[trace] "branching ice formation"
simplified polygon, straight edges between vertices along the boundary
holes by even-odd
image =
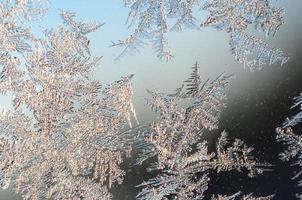
[[[139,164],[152,157],[158,161],[150,165],[148,170],[157,170],[159,175],[142,183],[143,190],[137,195],[137,199],[203,199],[209,180],[209,173],[236,170],[246,170],[251,177],[263,172],[262,167],[252,156],[252,148],[246,145],[240,140],[228,141],[226,132],[222,132],[217,142],[215,152],[209,152],[207,143],[203,138],[204,131],[216,129],[226,97],[225,92],[230,77],[222,74],[212,81],[208,80],[203,82],[199,74],[199,67],[197,62],[189,79],[173,94],[166,95],[156,91],[148,91],[151,96],[147,101],[151,108],[159,113],[159,120],[143,130],[144,141],[133,136],[133,131],[126,131],[127,126],[132,127],[133,119],[138,123],[132,100],[133,93],[131,81],[132,75],[126,76],[115,82],[103,86],[99,81],[91,79],[93,70],[99,64],[100,58],[91,56],[87,34],[100,28],[103,24],[77,21],[74,13],[61,11],[64,24],[53,30],[44,30],[44,38],[37,38],[22,23],[32,19],[38,19],[48,10],[49,2],[41,0],[3,0],[0,4],[0,92],[4,95],[10,95],[13,100],[13,110],[0,109],[0,184],[3,189],[11,187],[25,199],[69,199],[88,200],[111,199],[110,189],[114,184],[122,182],[125,173],[120,166],[125,156],[130,156],[132,144],[138,144],[141,151],[138,160]],[[129,23],[137,26],[133,34],[124,41],[119,41],[111,45],[125,47],[122,56],[135,51],[148,40],[152,41],[160,58],[169,59],[173,56],[167,47],[167,33],[171,30],[182,30],[185,26],[199,27],[193,13],[193,9],[200,8],[209,12],[209,17],[200,26],[210,26],[229,33],[231,50],[237,61],[252,70],[264,65],[278,62],[285,63],[288,58],[281,50],[270,48],[266,42],[249,34],[247,30],[250,25],[254,25],[257,30],[264,31],[267,37],[275,34],[283,22],[283,9],[271,7],[269,0],[153,0],[124,0],[125,6],[130,6]],[[302,116],[301,112],[284,123],[284,127],[277,129],[278,139],[288,145],[288,150],[281,155],[282,160],[291,160],[296,159],[295,164],[301,168],[302,137],[294,134],[291,127],[301,122]],[[252,194],[244,195],[239,192],[230,196],[214,195],[212,199],[235,199],[241,197],[247,200],[268,199],[272,197],[260,197],[254,198]],[[295,107],[302,104],[302,96],[295,98]],[[299,179],[301,173],[297,172],[294,178]],[[175,23],[171,24],[170,18],[176,19]]]
[[[140,146],[143,150],[138,162],[139,164],[149,158],[156,157],[158,161],[150,166],[148,170],[159,170],[161,173],[154,178],[148,180],[139,185],[144,187],[142,191],[136,196],[139,200],[186,199],[203,199],[209,179],[208,173],[212,170],[218,172],[236,170],[240,171],[243,169],[248,170],[251,177],[261,173],[264,171],[258,167],[260,166],[253,158],[251,152],[253,148],[247,146],[241,140],[237,139],[231,143],[227,140],[227,133],[223,131],[218,141],[216,147],[216,152],[208,153],[207,144],[202,138],[204,129],[216,129],[219,117],[225,98],[225,89],[229,83],[229,76],[220,75],[217,79],[209,83],[209,80],[204,83],[202,82],[198,73],[198,63],[193,68],[193,72],[187,82],[187,90],[183,91],[184,86],[176,90],[176,94],[166,95],[149,91],[151,98],[147,101],[151,108],[160,113],[159,122],[155,122],[145,129],[144,133],[146,140],[146,144]]]
[[[238,192],[230,196],[224,195],[213,196],[211,200],[234,200],[238,199],[245,200],[270,200],[274,197],[273,196],[261,197],[254,197],[253,194],[243,195],[241,198],[240,192]]]
[[[293,164],[291,165],[297,167],[297,171],[295,171],[295,176],[291,179],[299,181],[298,182],[298,186],[299,188],[302,184],[302,177],[301,179],[302,170],[301,172],[302,166],[302,135],[298,135],[294,133],[294,129],[302,120],[302,94],[301,92],[300,96],[295,97],[294,100],[294,105],[290,108],[300,107],[300,111],[296,115],[291,118],[287,118],[286,122],[284,123],[283,124],[283,128],[279,127],[276,129],[277,135],[277,140],[281,142],[286,145],[286,150],[283,151],[280,155],[281,160],[285,161],[289,161]],[[302,195],[301,190],[296,194],[299,199],[302,199]]]
[[[117,59],[136,52],[149,41],[151,41],[159,58],[168,60],[173,57],[168,45],[167,35],[169,31],[174,30],[181,31],[186,27],[197,28],[210,26],[228,33],[230,37],[230,49],[236,60],[252,70],[262,67],[267,64],[272,64],[280,61],[282,65],[289,59],[280,49],[271,49],[266,41],[256,38],[248,33],[248,27],[253,26],[257,30],[265,33],[266,37],[273,36],[283,23],[283,17],[284,13],[283,9],[272,6],[270,0],[176,0],[156,0],[152,1],[146,0],[123,0],[125,6],[130,9],[127,21],[130,27],[135,27],[134,31],[129,37],[124,40],[119,40],[116,42],[112,42],[112,46],[122,47],[123,51]],[[206,21],[199,23],[197,17],[197,11],[203,11],[208,14]]]
[[[108,190],[115,183],[121,183],[125,172],[118,166],[123,162],[123,157],[129,155],[131,150],[132,138],[123,131],[131,121],[131,117],[136,117],[132,102],[133,91],[130,81],[133,75],[122,77],[122,79],[111,84],[102,86],[100,82],[91,78],[92,71],[99,63],[100,58],[91,56],[89,49],[89,41],[87,34],[98,29],[102,24],[95,23],[76,22],[74,13],[62,11],[61,15],[66,26],[60,25],[56,30],[44,30],[45,38],[41,39],[34,38],[28,29],[22,29],[15,24],[13,17],[20,17],[16,14],[11,16],[10,10],[16,8],[18,13],[26,18],[32,15],[34,10],[25,6],[29,5],[34,6],[35,1],[6,1],[1,4],[0,53],[0,62],[2,69],[0,77],[0,92],[5,95],[11,94],[13,101],[14,109],[10,111],[2,110],[0,114],[0,184],[4,189],[10,186],[25,199],[84,199],[89,200],[110,199],[111,195]],[[43,10],[37,9],[38,15]],[[10,4],[16,2],[15,6]]]
[[[3,0],[0,4],[0,64],[2,66],[6,63],[11,63],[13,66],[16,62],[20,61],[13,56],[17,53],[21,53],[30,51],[30,42],[34,40],[34,39],[29,29],[22,26],[20,24],[31,19],[37,19],[44,15],[47,10],[48,6],[48,1],[44,0],[24,0],[20,1],[8,0]]]

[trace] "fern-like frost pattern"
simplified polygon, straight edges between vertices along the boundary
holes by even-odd
[[[301,187],[302,184],[301,172],[302,166],[302,138],[301,134],[296,134],[294,130],[297,126],[301,125],[302,117],[302,94],[301,92],[300,96],[294,97],[294,105],[290,108],[294,108],[299,107],[300,110],[297,114],[290,118],[287,118],[285,122],[283,123],[283,127],[280,127],[276,128],[277,137],[277,141],[282,142],[285,146],[285,150],[281,153],[280,154],[280,159],[291,163],[293,168],[295,165],[294,176],[292,179],[297,181],[298,183],[297,187],[300,187]],[[300,188],[298,192],[296,194],[297,198],[302,199],[302,197],[301,188]]]
[[[226,97],[225,91],[229,84],[229,80],[231,76],[220,75],[215,80],[202,82],[199,73],[199,66],[197,62],[190,77],[181,88],[176,89],[176,93],[167,95],[162,94],[156,91],[149,91],[151,97],[147,101],[151,108],[159,113],[159,122],[154,122],[144,129],[143,133],[145,137],[145,144],[141,146],[143,151],[137,163],[141,163],[150,158],[156,158],[157,162],[149,165],[149,171],[155,170],[160,171],[159,175],[140,184],[139,187],[143,187],[142,191],[137,195],[137,199],[144,200],[185,199],[203,199],[208,187],[209,175],[211,171],[219,172],[236,170],[240,171],[245,170],[249,171],[249,176],[252,177],[262,173],[261,164],[257,163],[252,155],[253,148],[249,147],[242,141],[238,139],[232,142],[228,141],[227,133],[223,131],[217,142],[216,148],[216,152],[209,152],[207,143],[202,137],[205,130],[209,130],[218,129],[217,125],[221,111],[224,106],[224,102]]]
[[[127,55],[130,55],[138,51],[149,42],[151,42],[155,50],[158,57],[163,60],[170,60],[173,56],[168,43],[168,33],[173,30],[180,31],[187,27],[197,29],[205,27],[210,27],[227,32],[230,37],[230,48],[235,60],[252,70],[259,69],[268,64],[279,63],[283,64],[289,59],[280,49],[271,48],[268,43],[264,40],[257,38],[249,33],[248,28],[253,26],[255,30],[265,33],[265,37],[274,36],[284,22],[283,21],[284,10],[281,8],[273,6],[271,0],[189,0],[185,1],[181,0],[157,0],[153,1],[143,0],[123,0],[125,6],[130,9],[127,22],[130,27],[134,27],[133,33],[125,39],[112,42],[112,46],[123,47],[122,53],[116,58],[119,59]],[[197,16],[200,11],[206,13],[208,17],[205,21],[199,22]]]
[[[2,188],[11,187],[25,199],[66,199],[109,200],[112,196],[109,191],[113,184],[122,182],[125,173],[120,167],[124,157],[130,155],[132,140],[127,134],[122,134],[122,130],[131,125],[131,118],[136,118],[135,112],[132,102],[133,92],[131,82],[132,75],[123,77],[118,81],[103,86],[100,82],[91,78],[93,69],[99,64],[100,58],[91,56],[87,34],[98,29],[103,24],[95,23],[89,24],[75,20],[75,14],[71,12],[61,11],[61,16],[65,25],[60,25],[57,29],[44,31],[45,38],[40,39],[32,37],[29,30],[17,27],[14,23],[7,25],[8,31],[4,30],[5,34],[0,33],[1,41],[1,61],[2,69],[0,83],[0,92],[5,95],[10,94],[13,99],[14,109],[10,111],[2,110],[0,116],[1,135],[0,140],[0,180]],[[1,5],[2,10],[8,1],[4,1]],[[21,14],[27,10],[23,8]],[[32,1],[19,1],[27,3]],[[20,6],[17,2],[16,7]]]

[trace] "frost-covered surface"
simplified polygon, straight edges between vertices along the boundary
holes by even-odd
[[[111,84],[102,86],[100,82],[91,78],[93,69],[99,64],[100,58],[91,56],[89,49],[89,41],[87,34],[98,29],[102,25],[98,23],[87,24],[83,22],[77,22],[73,13],[61,11],[61,15],[65,23],[54,30],[45,30],[43,39],[34,38],[28,29],[23,29],[14,25],[14,19],[7,19],[7,23],[0,25],[8,27],[7,31],[3,28],[0,35],[1,63],[2,69],[0,83],[1,94],[13,96],[14,110],[1,110],[0,117],[1,136],[0,141],[0,180],[2,188],[11,187],[25,199],[85,199],[89,200],[110,199],[111,195],[107,190],[115,183],[121,183],[125,173],[119,166],[123,160],[123,156],[130,155],[132,139],[121,131],[130,124],[130,116],[136,117],[132,102],[133,91],[130,81],[133,75],[122,77],[122,79]],[[19,15],[27,11],[24,3],[24,9],[18,10]],[[5,1],[1,4],[1,8],[8,7]]]
[[[226,131],[221,133],[214,152],[208,151],[208,144],[203,138],[205,131],[218,128],[219,119],[226,97],[225,91],[229,84],[230,77],[222,74],[212,81],[208,80],[203,82],[199,74],[199,67],[197,62],[189,79],[173,94],[163,94],[157,91],[148,91],[151,96],[146,102],[159,114],[158,120],[147,127],[142,127],[144,139],[137,138],[132,128],[134,123],[138,123],[132,100],[133,93],[131,81],[133,75],[125,76],[115,82],[105,85],[91,78],[94,68],[99,65],[100,57],[93,57],[90,52],[90,41],[86,34],[96,31],[103,24],[75,21],[75,13],[60,11],[64,23],[53,30],[44,30],[44,38],[35,37],[25,22],[42,17],[48,9],[49,1],[37,0],[5,0],[0,2],[0,92],[13,98],[13,110],[0,110],[0,184],[3,189],[10,187],[25,199],[112,199],[110,189],[114,184],[121,183],[126,173],[121,167],[125,156],[129,156],[134,143],[140,152],[137,162],[141,164],[147,160],[156,158],[157,162],[151,164],[147,169],[158,171],[158,175],[140,184],[141,192],[137,195],[137,199],[203,199],[208,188],[209,174],[230,171],[248,171],[251,177],[263,172],[262,167],[266,165],[258,163],[252,154],[253,149],[237,138],[229,142]],[[248,33],[248,27],[253,24],[256,29],[265,32],[266,36],[274,35],[283,22],[283,9],[272,7],[269,0],[209,0],[205,1],[161,0],[152,1],[140,0],[124,0],[126,6],[130,6],[129,23],[137,27],[132,35],[124,41],[119,41],[112,45],[126,47],[122,55],[136,51],[147,40],[153,41],[159,57],[168,60],[173,56],[167,47],[167,33],[171,30],[182,30],[185,26],[199,28],[198,21],[194,18],[193,9],[200,8],[210,14],[207,20],[201,23],[202,27],[210,26],[229,33],[231,51],[237,61],[252,70],[257,69],[266,64],[285,63],[288,58],[281,50],[270,48],[266,42]],[[301,122],[302,114],[300,113],[284,122],[284,127],[277,129],[278,139],[287,145],[289,149],[281,154],[281,159],[293,161],[298,167],[302,167],[302,137],[294,134],[292,127]],[[212,199],[243,199],[250,200],[269,199],[273,197],[257,197],[239,192],[231,196],[215,194]],[[294,107],[302,105],[302,96],[296,98]],[[293,179],[301,179],[299,170]],[[177,20],[173,25],[169,20],[173,18]],[[129,126],[131,131],[125,131]]]
[[[275,34],[283,23],[283,17],[284,13],[282,8],[273,6],[271,0],[190,0],[186,1],[180,0],[157,0],[153,1],[145,0],[123,0],[125,6],[129,8],[128,23],[130,27],[135,27],[133,33],[124,40],[119,40],[111,45],[123,48],[123,50],[117,59],[136,52],[148,42],[152,43],[157,55],[161,59],[168,60],[173,57],[172,53],[169,48],[167,34],[172,30],[181,31],[186,27],[199,29],[200,28],[209,26],[227,32],[230,37],[230,49],[236,60],[252,70],[262,67],[267,64],[279,63],[284,64],[289,58],[279,49],[270,48],[266,41],[256,38],[248,32],[248,28],[252,26],[258,31],[265,33],[266,38]],[[206,21],[201,21],[197,18],[198,12],[202,12],[208,15]]]
[[[244,169],[248,171],[251,177],[262,173],[262,169],[259,168],[260,164],[255,161],[251,153],[253,149],[244,144],[244,142],[238,139],[232,142],[228,141],[226,132],[222,132],[216,144],[216,152],[208,152],[207,142],[202,137],[205,129],[216,129],[220,114],[225,98],[225,90],[229,83],[229,76],[220,76],[211,82],[207,81],[203,84],[198,73],[198,63],[193,68],[193,72],[187,83],[187,90],[183,90],[184,86],[176,90],[176,93],[171,95],[164,95],[157,92],[149,92],[152,98],[147,100],[152,108],[160,114],[159,122],[152,123],[149,128],[144,129],[146,144],[141,145],[143,152],[138,162],[140,163],[155,156],[157,158],[157,162],[150,165],[148,170],[160,170],[160,174],[154,178],[147,180],[138,186],[143,187],[142,191],[137,195],[137,199],[146,200],[181,199],[204,199],[204,192],[208,189],[209,172],[214,171],[218,172],[236,170],[240,171]],[[180,104],[181,101],[187,101],[183,104]]]
[[[299,188],[302,184],[302,179],[301,175],[302,171],[302,137],[301,133],[295,134],[294,130],[297,125],[301,125],[302,117],[302,94],[301,92],[300,96],[295,97],[294,100],[294,105],[290,108],[300,107],[300,112],[299,112],[291,118],[287,118],[285,122],[283,124],[283,128],[279,127],[276,129],[277,135],[277,140],[281,142],[285,145],[286,148],[280,155],[281,160],[286,161],[292,162],[292,166],[294,166],[298,169],[294,172],[295,176],[291,179],[299,181],[298,182],[298,183]],[[302,195],[301,190],[296,194],[299,199],[302,199]]]

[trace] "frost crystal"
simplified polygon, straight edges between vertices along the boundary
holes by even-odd
[[[253,36],[249,35],[244,32],[236,32],[231,34],[231,38],[229,42],[231,49],[231,51],[235,58],[239,63],[243,64],[244,68],[248,67],[252,71],[256,69],[261,69],[264,65],[268,64],[272,64],[280,62],[282,65],[287,62],[289,58],[280,49],[270,48],[268,44],[264,41]]]
[[[236,193],[230,196],[223,195],[213,196],[211,200],[234,200],[238,199],[239,200],[239,199],[244,200],[271,200],[273,198],[273,194],[272,196],[262,197],[254,197],[253,194],[251,194],[245,195],[240,198],[239,198],[241,193],[239,192]]]
[[[273,36],[283,23],[283,9],[272,6],[269,0],[189,0],[185,1],[181,0],[157,0],[153,1],[143,0],[123,0],[125,6],[129,7],[130,11],[128,17],[129,26],[136,26],[133,32],[128,38],[112,43],[112,46],[116,46],[124,48],[118,59],[126,55],[139,51],[139,48],[146,44],[146,40],[151,41],[156,51],[159,58],[168,60],[173,56],[169,49],[167,35],[170,30],[182,31],[186,27],[199,29],[201,27],[205,27],[210,26],[226,32],[230,35],[230,47],[237,61],[252,69],[261,67],[266,64],[271,64],[280,61],[283,63],[288,59],[281,50],[270,49],[267,43],[248,34],[248,27],[252,25],[259,31],[265,32],[266,38],[271,35]],[[202,22],[198,26],[197,11],[203,11],[208,14],[206,21]]]
[[[295,134],[293,129],[302,121],[302,92],[300,95],[294,98],[295,104],[290,108],[294,108],[298,106],[300,107],[300,111],[296,115],[291,118],[287,118],[286,122],[283,123],[283,127],[282,128],[280,127],[276,128],[277,136],[277,140],[281,142],[286,145],[286,150],[283,151],[280,155],[281,160],[285,161],[289,161],[293,163],[292,166],[296,166],[297,170],[296,172],[295,170],[295,176],[292,178],[298,180],[298,186],[302,186],[301,172],[302,174],[301,168],[302,170],[302,135],[299,135]],[[297,197],[302,200],[302,195],[301,190],[297,193]]]
[[[302,122],[302,94],[301,92],[300,96],[294,97],[294,104],[295,105],[291,106],[291,109],[296,107],[300,107],[300,112],[299,112],[294,116],[290,119],[291,118],[287,118],[286,122],[283,123],[283,128],[290,127],[290,126],[294,126],[299,123]]]
[[[138,162],[141,163],[145,160],[155,156],[158,161],[150,166],[148,170],[159,170],[161,173],[157,176],[139,185],[144,187],[142,191],[137,195],[137,199],[146,200],[179,199],[203,199],[209,179],[208,173],[212,170],[219,172],[222,171],[240,170],[245,169],[249,171],[249,176],[253,176],[263,172],[251,155],[252,148],[245,145],[242,141],[237,139],[232,143],[227,142],[227,132],[222,132],[221,136],[218,140],[216,147],[216,153],[208,153],[207,144],[202,138],[204,129],[213,129],[217,128],[217,124],[225,96],[225,89],[229,83],[229,77],[221,75],[212,82],[207,81],[203,84],[198,73],[198,64],[196,64],[187,85],[187,90],[183,91],[184,86],[176,90],[176,93],[171,95],[164,95],[157,92],[149,92],[152,97],[147,101],[152,108],[160,113],[160,117],[159,122],[155,122],[145,129],[144,133],[146,140],[146,144],[141,145],[143,152]]]
[[[124,172],[119,166],[122,162],[125,155],[130,155],[132,139],[123,130],[131,120],[131,116],[136,118],[132,102],[133,91],[130,81],[133,75],[127,76],[116,82],[103,86],[99,82],[91,78],[92,71],[99,63],[100,58],[92,57],[89,50],[89,41],[87,34],[99,28],[101,24],[95,23],[89,24],[75,21],[74,13],[61,11],[61,15],[66,26],[61,25],[56,30],[44,31],[45,39],[26,40],[30,34],[28,30],[23,33],[10,26],[14,30],[6,34],[10,38],[0,41],[5,48],[1,48],[1,62],[2,68],[0,84],[0,91],[4,94],[12,94],[14,106],[13,111],[2,111],[0,115],[0,126],[1,130],[0,145],[0,180],[2,188],[10,186],[25,199],[85,199],[89,200],[110,199],[111,195],[108,190],[115,183],[122,183]],[[13,56],[19,52],[22,56],[17,57]],[[4,41],[11,44],[3,44]]]
[[[48,7],[48,2],[45,0],[22,0],[18,1],[10,0],[5,0],[0,2],[0,65],[2,66],[9,62],[12,65],[20,61],[11,55],[18,53],[30,51],[30,42],[34,39],[29,29],[24,27],[20,25],[27,20],[36,19],[42,16],[46,11]]]

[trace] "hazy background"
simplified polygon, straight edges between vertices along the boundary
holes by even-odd
[[[152,112],[145,104],[144,97],[148,96],[144,90],[157,88],[163,91],[171,91],[181,85],[191,72],[191,68],[197,60],[201,66],[201,76],[205,79],[209,77],[213,78],[222,72],[229,74],[234,73],[236,77],[233,81],[228,96],[228,107],[223,113],[220,129],[226,129],[232,137],[237,137],[242,139],[250,145],[254,146],[259,158],[276,165],[274,172],[267,173],[259,178],[248,180],[239,174],[234,174],[231,181],[223,176],[213,177],[213,181],[218,183],[210,186],[209,190],[224,193],[230,193],[240,190],[257,193],[264,192],[268,194],[276,192],[276,199],[291,200],[295,191],[294,184],[290,179],[292,169],[277,160],[277,156],[282,147],[275,142],[274,128],[282,123],[287,115],[291,115],[295,112],[288,110],[292,102],[292,97],[298,95],[302,90],[302,60],[301,56],[302,50],[302,18],[301,14],[302,0],[289,0],[277,1],[276,5],[284,6],[285,12],[285,23],[277,33],[275,37],[268,40],[271,46],[284,50],[292,59],[282,67],[278,65],[270,66],[260,72],[250,72],[235,62],[233,57],[229,51],[228,37],[226,33],[209,28],[205,28],[200,31],[194,30],[186,30],[180,33],[174,32],[169,34],[170,47],[176,57],[167,63],[159,60],[151,47],[147,47],[141,50],[140,54],[126,57],[118,62],[113,61],[122,50],[117,48],[109,48],[110,42],[126,38],[130,32],[125,24],[128,11],[120,0],[105,1],[101,0],[54,0],[48,14],[42,21],[33,25],[37,33],[39,28],[47,28],[54,27],[61,23],[58,13],[58,9],[75,11],[79,17],[87,21],[98,21],[107,23],[100,30],[91,35],[92,54],[103,57],[101,67],[95,72],[95,77],[106,83],[112,82],[127,74],[135,74],[133,85],[135,94],[134,101],[139,120],[143,123],[149,123],[153,116]],[[133,199],[137,190],[130,189],[140,183],[143,178],[140,169],[126,175],[125,184],[115,190],[116,199]],[[8,191],[1,191],[0,200],[11,200],[18,199],[16,195]],[[1,106],[11,107],[8,97],[0,97]]]

